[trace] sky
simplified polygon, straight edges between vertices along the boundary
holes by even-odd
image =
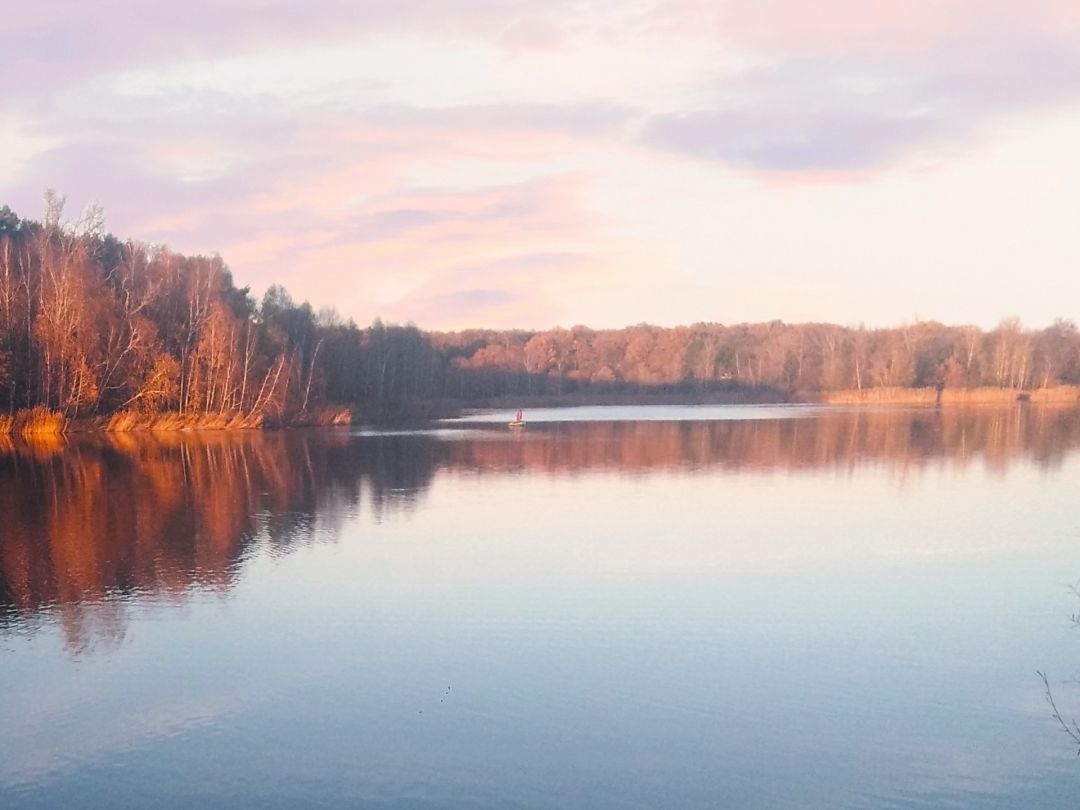
[[[38,0],[5,8],[0,27],[0,200],[24,216],[40,217],[46,187],[66,194],[71,218],[90,201],[101,202],[111,232],[190,253],[221,254],[240,283],[259,295],[272,283],[363,324],[377,317],[431,328],[592,326],[781,320],[893,325],[921,318],[989,326],[1012,315],[1035,327],[1080,315],[1080,8],[1078,0],[418,0],[187,0]]]

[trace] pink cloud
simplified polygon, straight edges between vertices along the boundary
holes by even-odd
[[[706,104],[651,116],[642,129],[643,142],[654,147],[767,175],[784,172],[807,178],[859,177],[953,149],[958,144],[977,144],[997,122],[1015,115],[1037,116],[1056,109],[1080,106],[1080,16],[1076,5],[1057,1],[1022,4],[1000,0],[963,0],[866,3],[855,0],[826,0],[813,4],[791,0],[715,3],[675,0],[659,9],[657,22],[681,37],[709,36],[757,53],[762,62],[741,72],[720,74],[703,82]]]
[[[606,233],[607,221],[583,203],[591,178],[580,174],[563,174],[521,183],[465,189],[399,187],[397,179],[389,175],[382,185],[355,186],[356,173],[348,165],[310,175],[294,172],[291,179],[295,184],[245,197],[241,194],[193,204],[191,210],[144,220],[149,226],[178,229],[176,239],[155,238],[144,230],[137,232],[187,251],[221,252],[241,284],[253,284],[257,292],[271,283],[284,283],[297,298],[311,300],[316,306],[335,303],[343,313],[365,323],[376,316],[440,327],[500,323],[550,324],[560,320],[561,304],[613,281],[619,263]],[[364,198],[342,203],[360,187]]]
[[[535,17],[527,17],[515,21],[508,25],[497,37],[498,44],[511,51],[522,51],[553,50],[563,45],[565,40],[564,31],[553,21]]]
[[[18,115],[21,130],[55,146],[28,161],[2,202],[33,216],[46,184],[68,192],[74,202],[102,197],[113,230],[189,251],[221,251],[242,283],[284,282],[317,305],[350,299],[360,321],[375,314],[442,325],[512,318],[544,326],[563,317],[558,301],[579,300],[609,284],[608,299],[631,294],[615,268],[634,268],[641,251],[626,227],[621,242],[608,237],[610,223],[588,203],[593,177],[570,169],[602,153],[616,166],[659,172],[685,160],[741,172],[768,184],[871,182],[882,171],[934,164],[980,144],[1003,119],[1030,120],[1080,103],[1080,3],[1059,1],[964,0],[861,2],[857,0],[677,0],[636,7],[556,1],[542,6],[523,0],[314,0],[303,9],[291,2],[196,0],[186,4],[108,0],[90,4],[45,0],[12,7],[0,20],[0,114]],[[418,35],[431,45],[432,70],[452,65],[457,49],[474,47],[516,69],[566,55],[588,70],[588,42],[601,42],[606,59],[626,34],[626,62],[636,67],[634,47],[643,42],[680,65],[686,49],[701,59],[644,92],[612,75],[591,100],[553,80],[539,91],[528,75],[504,84],[465,72],[440,107],[405,103],[431,90],[407,87],[395,96],[394,75],[354,79],[314,96],[176,89],[135,99],[90,80],[110,71],[289,49],[364,42],[390,34]],[[731,53],[752,53],[752,66],[738,72],[727,67]],[[636,287],[645,297],[665,280],[653,269],[653,283]]]
[[[359,150],[370,159],[362,169],[352,160],[353,181],[359,188],[385,183],[421,153],[452,158],[549,158],[570,152],[581,138],[627,139],[637,118],[646,118],[641,144],[752,171],[838,177],[890,167],[928,150],[979,139],[982,127],[1003,116],[1080,102],[1080,14],[1075,3],[1056,0],[1019,4],[1002,0],[957,0],[866,3],[859,0],[826,0],[811,4],[795,0],[670,0],[626,25],[656,33],[674,52],[686,36],[738,47],[762,53],[765,63],[739,74],[702,75],[699,103],[653,114],[611,97],[588,104],[491,104],[427,109],[342,103],[266,109],[264,100],[195,96],[179,109],[155,110],[156,117],[101,115],[98,109],[72,114],[70,100],[26,102],[43,134],[113,139],[122,127],[135,134],[134,155],[191,152],[210,127],[202,158],[212,169],[216,137],[226,160],[272,152],[284,166],[302,159],[319,163],[330,176],[341,168],[326,157],[331,148]],[[147,3],[134,12],[119,0],[106,0],[92,8],[56,2],[20,8],[4,20],[12,45],[0,57],[0,76],[29,77],[12,96],[40,91],[37,77],[56,74],[61,85],[110,67],[241,52],[254,47],[325,43],[387,31],[469,36],[524,50],[562,47],[567,33],[587,27],[583,17],[561,1],[539,12],[525,1],[407,0],[392,4],[319,0],[300,15],[290,3],[215,2],[196,0],[194,7]],[[323,185],[292,185],[307,204],[318,204]],[[623,17],[596,14],[592,27],[606,30]],[[84,36],[97,18],[113,22],[97,37]],[[266,192],[266,205],[275,205],[275,192]]]
[[[0,24],[6,47],[0,57],[0,90],[12,94],[38,92],[116,69],[167,64],[176,60],[205,58],[316,41],[329,42],[390,32],[426,32],[446,36],[478,36],[494,41],[503,40],[505,47],[533,47],[558,38],[558,26],[545,22],[574,7],[570,0],[549,0],[542,17],[528,0],[396,0],[390,3],[373,0],[311,0],[301,5],[289,0],[190,0],[184,3],[120,0],[97,0],[91,4],[63,0],[40,0],[5,8]]]
[[[511,186],[465,191],[418,191],[396,194],[354,214],[342,224],[333,240],[314,247],[295,245],[265,268],[269,272],[283,265],[299,268],[318,268],[318,272],[304,271],[284,278],[297,295],[318,301],[351,295],[365,304],[364,319],[380,315],[393,319],[427,321],[426,325],[447,325],[451,320],[486,310],[503,310],[516,301],[529,300],[536,309],[533,319],[544,309],[554,318],[555,309],[541,304],[547,290],[553,299],[584,282],[590,285],[606,274],[590,251],[603,250],[603,240],[597,234],[597,217],[582,206],[580,196],[584,177],[567,176]],[[448,303],[469,304],[469,312],[449,312]],[[588,274],[580,267],[592,263]]]
[[[744,47],[780,54],[789,59],[805,56],[834,55],[855,50],[882,53],[910,52],[919,53],[977,35],[980,41],[1021,39],[1036,33],[1076,36],[1080,31],[1080,12],[1073,0],[1037,0],[1021,4],[1011,0],[883,0],[877,3],[860,0],[822,0],[812,3],[793,0],[669,0],[656,6],[651,20],[659,29],[684,37],[714,37]]]

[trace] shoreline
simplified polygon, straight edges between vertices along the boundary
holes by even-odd
[[[960,389],[914,388],[869,388],[823,392],[816,401],[823,404],[836,405],[900,405],[930,407],[959,406],[1005,405],[1022,404],[1072,406],[1080,405],[1080,386],[1056,386],[1047,388],[1027,389],[1017,389],[984,387]]]
[[[668,392],[625,394],[581,394],[483,398],[478,400],[410,403],[388,413],[386,408],[374,419],[361,419],[348,408],[330,407],[285,421],[268,420],[260,416],[232,414],[182,415],[173,411],[156,414],[121,413],[71,419],[41,406],[0,416],[0,436],[23,436],[98,433],[214,431],[224,432],[360,425],[390,425],[417,424],[462,414],[466,410],[512,410],[517,408],[592,407],[647,405],[816,405],[839,406],[895,406],[927,408],[1022,405],[1065,407],[1080,407],[1080,386],[1059,386],[1028,390],[989,388],[959,389],[905,388],[873,388],[800,394],[773,391],[687,394]]]
[[[192,431],[237,431],[285,428],[326,427],[353,424],[353,415],[350,409],[329,407],[279,423],[267,420],[264,416],[226,413],[186,415],[175,412],[144,414],[125,412],[87,417],[69,418],[58,412],[40,406],[0,415],[0,436],[27,436],[102,433],[121,433],[142,432],[165,433]]]

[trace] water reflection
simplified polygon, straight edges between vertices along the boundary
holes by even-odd
[[[947,460],[961,464],[977,461],[1004,472],[1012,459],[1026,458],[1048,467],[1058,464],[1080,440],[1080,410],[1021,408],[930,411],[897,409],[833,411],[812,418],[758,419],[745,421],[589,422],[544,425],[504,441],[491,439],[456,443],[450,450],[449,463],[479,469],[520,469],[550,472],[605,468],[640,472],[690,467],[755,468],[766,470],[849,467],[862,463],[883,463],[901,471]]]
[[[834,412],[813,418],[730,421],[557,423],[514,434],[503,430],[357,436],[342,431],[230,434],[117,434],[2,442],[0,450],[0,632],[26,633],[46,622],[58,622],[72,651],[123,638],[123,604],[133,598],[182,599],[191,589],[228,591],[253,548],[277,555],[319,539],[334,540],[341,522],[358,510],[368,509],[376,520],[414,508],[440,470],[466,470],[480,475],[517,473],[572,474],[588,471],[645,474],[705,468],[770,472],[815,469],[850,470],[861,465],[883,465],[903,476],[940,463],[963,467],[978,462],[1001,474],[1018,458],[1046,467],[1056,466],[1080,441],[1080,411],[1023,407],[1003,410]]]
[[[797,419],[546,424],[516,434],[499,425],[388,435],[327,431],[251,434],[84,436],[38,443],[4,442],[0,459],[0,806],[454,807],[1074,807],[1080,779],[1073,751],[1060,745],[1032,669],[1069,674],[1074,641],[1052,585],[1080,568],[1075,492],[1080,473],[1078,413],[1026,408],[961,412],[837,411]]]
[[[337,524],[356,506],[366,480],[372,503],[380,512],[403,505],[426,486],[435,467],[430,441],[366,442],[364,453],[355,453],[347,435],[324,431],[316,436],[302,433],[252,434],[120,434],[10,442],[0,449],[0,514],[5,515],[0,542],[0,622],[10,630],[18,620],[30,627],[45,614],[59,621],[72,648],[79,649],[95,636],[105,639],[123,634],[115,604],[134,595],[179,598],[190,589],[226,590],[232,583],[248,549],[256,540],[274,554],[319,537],[334,537]]]

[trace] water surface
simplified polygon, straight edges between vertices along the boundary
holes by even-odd
[[[749,409],[587,412],[531,421],[524,432],[505,429],[506,413],[404,433],[328,431],[91,436],[0,444],[0,806],[27,807],[836,807],[1073,808],[1080,793],[1080,760],[1047,713],[1037,669],[1047,669],[1064,711],[1080,713],[1080,640],[1068,617],[1080,607],[1065,585],[1080,578],[1080,414],[1027,407],[964,411]]]

